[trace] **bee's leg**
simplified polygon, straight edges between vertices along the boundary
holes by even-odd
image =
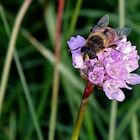
[[[115,48],[118,46],[116,44],[112,44],[112,45],[108,47],[111,48],[119,52],[121,52]]]
[[[87,46],[83,46],[81,49],[81,53],[85,53],[86,52],[87,53],[89,49]]]
[[[94,59],[97,58],[98,60],[98,58],[95,51],[91,50],[89,50],[88,53],[90,59]]]
[[[108,47],[110,48],[116,48],[118,46],[115,44],[113,44]]]
[[[98,57],[97,54],[95,58],[98,60]]]
[[[122,54],[123,53],[115,48],[117,47],[116,44],[114,44],[110,46],[109,47]]]
[[[84,53],[83,58],[84,61],[88,61],[89,59],[89,57],[87,53]]]

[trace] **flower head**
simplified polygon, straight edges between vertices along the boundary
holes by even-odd
[[[134,85],[140,83],[140,76],[132,72],[138,68],[138,64],[139,56],[137,53],[136,46],[133,46],[129,40],[128,42],[126,37],[120,38],[119,37],[115,43],[115,48],[111,47],[106,47],[101,51],[96,53],[97,57],[98,58],[84,60],[84,56],[82,52],[81,53],[81,48],[86,45],[86,40],[82,37],[78,35],[79,36],[73,37],[72,36],[68,42],[67,42],[71,51],[72,55],[72,62],[74,67],[78,69],[79,69],[80,72],[82,77],[97,86],[101,87],[105,93],[108,98],[112,100],[113,99],[118,101],[122,101],[126,98],[122,90],[122,88],[133,89],[126,84]]]

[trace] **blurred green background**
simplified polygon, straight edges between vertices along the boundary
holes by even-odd
[[[17,56],[13,59],[8,79],[8,83],[6,87],[5,97],[3,103],[0,119],[0,140],[47,140],[50,129],[50,116],[52,108],[52,97],[54,86],[54,72],[56,68],[54,63],[55,57],[54,52],[56,44],[55,38],[57,33],[56,26],[56,22],[58,11],[58,5],[63,1],[47,0],[33,0],[23,19],[17,38],[16,47]],[[122,1],[112,0],[79,0],[75,1],[71,0],[65,0],[63,15],[61,26],[61,48],[60,55],[61,59],[60,62],[61,64],[60,69],[59,88],[57,88],[58,94],[58,103],[54,102],[57,108],[57,114],[52,117],[56,116],[55,135],[54,140],[69,140],[71,137],[72,131],[80,103],[85,84],[84,80],[80,76],[78,70],[74,69],[71,62],[71,55],[68,51],[67,41],[72,35],[76,35],[78,34],[86,38],[88,36],[90,27],[93,27],[102,16],[108,14],[110,18],[110,26],[115,27],[119,27],[119,2]],[[112,114],[111,110],[112,102],[107,98],[102,90],[95,88],[94,93],[91,95],[80,134],[80,140],[107,140],[109,136],[111,123],[110,121]],[[126,97],[123,103],[118,103],[116,119],[115,140],[140,140],[140,85],[133,86],[133,91],[124,90]],[[14,25],[17,14],[23,2],[22,0],[16,0],[8,1],[5,0],[0,2],[0,64],[0,77],[2,77],[2,71],[5,64],[6,55],[10,38],[11,31]],[[123,8],[125,12],[125,25],[131,28],[132,32],[128,38],[132,43],[132,44],[137,46],[138,52],[140,52],[140,0],[125,0],[125,7]],[[18,57],[23,70],[20,74],[24,77],[22,82],[17,69],[19,62],[15,63]],[[140,73],[139,69],[135,72]]]

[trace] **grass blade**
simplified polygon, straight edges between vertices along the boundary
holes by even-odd
[[[31,3],[31,0],[24,0],[24,1],[19,11],[16,19],[15,22],[11,35],[8,47],[5,63],[2,73],[2,76],[0,86],[0,114],[1,116],[2,107],[4,100],[5,93],[7,85],[9,74],[10,69],[13,56],[15,45],[19,29],[20,29],[20,26],[22,22],[24,16],[28,8]]]

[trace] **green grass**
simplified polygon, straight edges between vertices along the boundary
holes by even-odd
[[[58,5],[58,1],[53,1],[45,2],[45,0],[32,1],[32,2],[22,19],[20,19],[19,31],[14,38],[13,49],[11,52],[11,63],[6,63],[6,55],[10,45],[10,41],[13,37],[12,33],[14,26],[17,31],[19,27],[15,24],[19,10],[23,3],[23,1],[14,0],[16,1],[4,1],[0,2],[0,65],[1,83],[0,87],[1,91],[4,85],[4,89],[0,100],[0,140],[14,140],[18,139],[25,140],[47,140],[50,128],[51,100],[53,88],[53,75],[55,68],[55,54],[54,56],[56,33],[56,22]],[[132,32],[128,38],[136,46],[140,55],[140,7],[139,9],[140,0],[126,1],[124,5],[119,6],[119,1],[112,0],[96,1],[92,1],[88,0],[84,1],[80,0],[76,1],[68,0],[65,3],[62,22],[61,43],[61,49],[60,74],[58,96],[55,131],[54,132],[55,139],[60,140],[69,140],[71,137],[74,124],[79,107],[85,85],[84,81],[80,76],[78,70],[74,69],[71,62],[71,56],[68,50],[67,41],[72,35],[76,35],[78,34],[87,37],[89,32],[89,28],[94,26],[99,18],[107,14],[110,16],[110,25],[113,27],[124,26],[124,24],[132,29]],[[140,140],[140,112],[140,85],[133,86],[133,91],[125,90],[126,98],[124,102],[117,104],[116,115],[113,117],[114,111],[113,104],[100,89],[95,89],[94,94],[90,97],[80,134],[80,140],[106,140],[110,137],[110,140],[126,140],[130,139],[135,140]],[[8,65],[8,67],[3,72],[4,65]],[[16,54],[13,53],[14,48],[16,48]],[[6,78],[1,78],[5,75],[2,73],[6,73]],[[139,69],[135,72],[140,73]],[[6,80],[3,84],[3,79]],[[122,13],[121,10],[125,10]]]

